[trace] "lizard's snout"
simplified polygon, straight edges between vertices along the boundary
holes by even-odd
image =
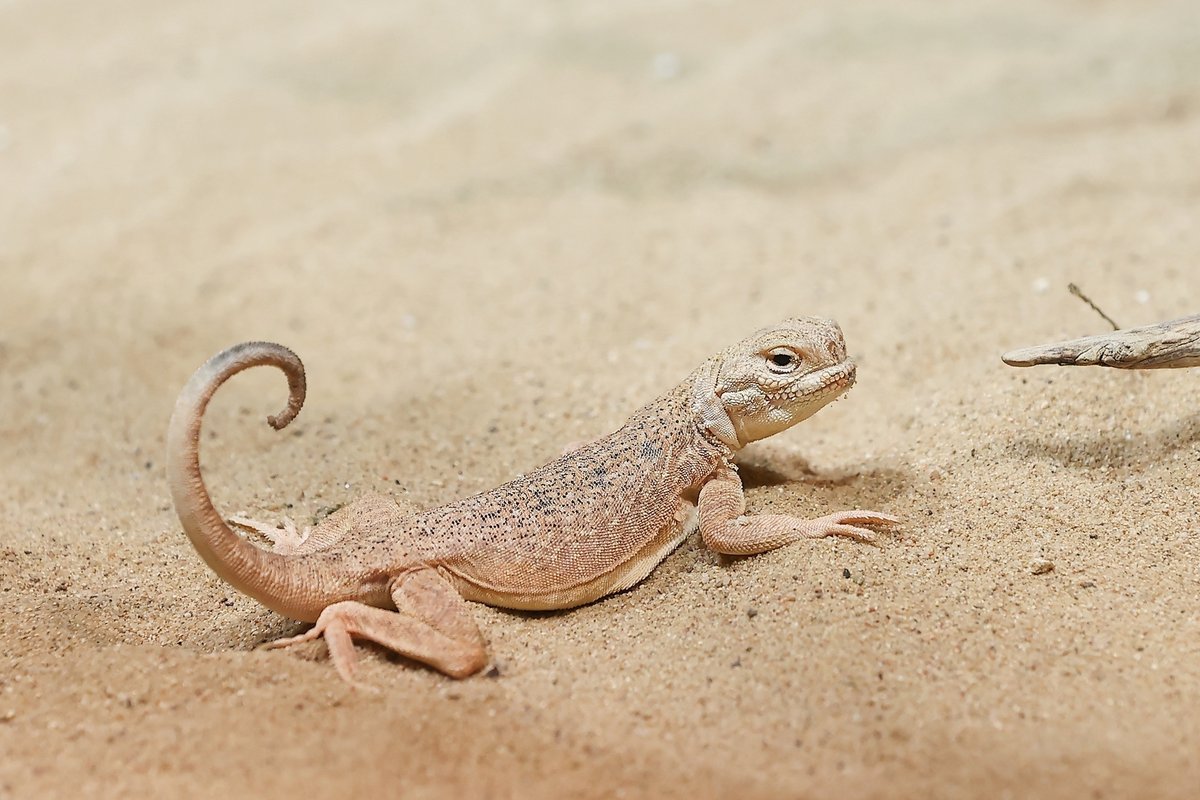
[[[826,342],[826,349],[832,359],[838,361],[847,362],[849,360],[846,348],[846,343],[844,339],[841,335],[829,337]]]

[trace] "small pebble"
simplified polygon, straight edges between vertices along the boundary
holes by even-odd
[[[663,81],[671,80],[679,76],[681,63],[679,56],[672,52],[662,52],[655,55],[651,64],[651,73],[656,80]]]
[[[1030,563],[1030,569],[1033,575],[1039,575],[1048,573],[1054,570],[1055,566],[1051,561],[1043,559],[1036,559]]]
[[[843,568],[842,573],[842,577],[845,579],[849,579],[851,576],[851,571],[847,568]]]
[[[757,609],[753,607],[749,607],[746,611],[748,619],[754,619],[759,613]]]

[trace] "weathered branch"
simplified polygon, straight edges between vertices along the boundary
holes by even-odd
[[[1002,356],[1004,362],[1012,366],[1030,366],[1048,364],[1080,366],[1093,365],[1130,369],[1175,368],[1200,366],[1200,314],[1151,325],[1011,351]]]

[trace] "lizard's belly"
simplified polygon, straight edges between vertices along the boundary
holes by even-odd
[[[629,559],[596,576],[584,581],[574,582],[570,574],[563,574],[545,582],[545,588],[508,588],[461,574],[451,565],[443,565],[440,569],[466,599],[498,607],[526,610],[547,610],[571,608],[589,603],[611,594],[628,589],[642,580],[696,529],[698,522],[695,506],[687,502],[679,515],[683,520],[673,519],[652,539],[633,553]]]

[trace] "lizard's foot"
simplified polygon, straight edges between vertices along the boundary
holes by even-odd
[[[313,628],[301,634],[272,641],[260,645],[259,649],[277,649],[312,641],[324,636],[331,660],[340,677],[351,687],[371,692],[379,692],[377,688],[357,681],[354,676],[357,669],[357,659],[352,640],[351,629],[347,623],[352,620],[354,609],[345,607],[367,607],[352,601],[347,601],[334,604],[324,609]]]
[[[880,527],[890,527],[901,522],[898,518],[885,513],[861,510],[851,510],[834,513],[810,520],[798,520],[800,533],[807,538],[822,538],[832,536],[841,536],[865,543],[876,544],[875,531],[863,526]]]
[[[842,511],[809,520],[782,514],[745,515],[745,500],[740,479],[733,470],[723,470],[702,487],[698,504],[702,539],[711,550],[728,555],[750,555],[765,552],[805,539],[842,536],[866,543],[876,544],[873,527],[885,527],[897,524],[900,520],[888,514],[861,510]]]
[[[304,545],[308,539],[312,529],[306,528],[303,533],[299,532],[291,518],[284,516],[281,527],[264,523],[240,515],[230,516],[228,521],[241,528],[259,533],[272,543],[272,552],[282,555],[292,555],[304,551]]]
[[[486,666],[486,653],[481,642],[462,641],[416,617],[367,605],[356,601],[343,601],[332,604],[323,610],[313,628],[302,634],[262,644],[259,649],[275,649],[311,641],[324,636],[331,660],[340,677],[353,687],[377,691],[374,687],[359,683],[355,678],[358,663],[353,643],[354,638],[366,639],[404,656],[423,662],[452,677],[467,677]]]

